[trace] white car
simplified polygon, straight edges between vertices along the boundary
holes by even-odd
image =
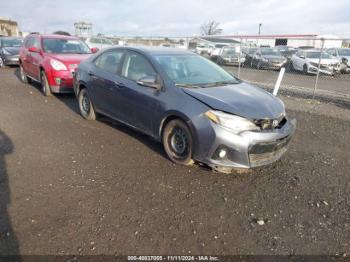
[[[341,69],[340,69],[342,73],[350,73],[350,48],[331,48],[326,51],[330,54],[330,55],[337,59],[341,62],[341,66],[340,64]]]
[[[322,52],[322,55],[320,50],[315,49],[311,49],[305,50],[299,49],[297,53],[293,55],[291,59],[291,63],[292,69],[303,72],[306,74],[317,74],[318,68],[318,64],[321,55],[320,72],[321,73],[329,75],[333,75],[340,72],[340,62],[338,59],[334,58],[326,52]]]
[[[208,49],[209,49],[207,46],[203,45],[197,45],[195,49],[195,53],[200,54],[204,54],[208,53]]]
[[[216,44],[215,46],[210,48],[208,52],[209,56],[210,54],[211,59],[215,60],[219,55],[222,48],[226,46],[230,46],[227,44]]]
[[[91,48],[98,48],[99,50],[110,47],[114,46],[114,43],[110,40],[105,38],[99,37],[92,37],[90,38],[89,38],[85,41],[87,45]]]

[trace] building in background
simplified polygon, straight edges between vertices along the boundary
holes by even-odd
[[[12,21],[11,19],[3,17],[0,17],[0,36],[13,36],[17,37],[20,35],[18,29],[18,25],[16,21]]]
[[[284,35],[241,35],[231,36],[230,38],[240,41],[245,45],[252,46],[261,46],[272,47],[282,45],[286,45],[294,47],[307,46],[311,46],[317,48],[321,48],[322,44],[321,39],[325,38],[324,45],[325,48],[336,47],[341,47],[343,41],[338,37],[334,35],[328,35],[306,34],[288,34]]]
[[[81,38],[85,38],[84,39],[91,37],[93,34],[93,24],[89,22],[79,21],[81,22],[78,22],[74,23],[75,31],[75,35]]]

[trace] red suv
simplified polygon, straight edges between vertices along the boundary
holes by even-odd
[[[73,74],[79,63],[89,57],[94,52],[98,50],[90,50],[86,44],[77,37],[58,35],[50,35],[30,34],[25,38],[24,43],[20,51],[20,56],[19,60],[20,66],[20,75],[21,79],[25,84],[33,80],[41,83],[43,92],[46,96],[50,96],[53,93],[67,93],[74,92],[73,87]]]

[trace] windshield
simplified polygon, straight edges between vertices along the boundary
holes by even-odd
[[[312,58],[310,59],[320,58],[321,52],[319,51],[314,51],[310,52],[306,52],[306,58]],[[327,53],[323,52],[322,54],[322,58],[327,59],[331,59],[331,55],[330,55]]]
[[[5,38],[1,39],[1,46],[4,47],[21,47],[23,42],[23,39],[15,38]]]
[[[237,53],[236,50],[233,48],[224,48],[222,54],[222,55],[227,56],[233,56],[238,55],[238,51]]]
[[[338,51],[340,56],[350,56],[350,49],[339,49]]]
[[[44,51],[48,53],[61,54],[87,54],[91,53],[91,51],[87,45],[80,40],[76,39],[67,39],[49,38],[45,38],[47,39],[43,39],[43,43]]]
[[[219,66],[205,58],[195,55],[160,55],[154,57],[161,66],[168,76],[175,84],[182,85],[201,85],[202,87],[206,85],[213,85],[225,82],[233,83],[237,83],[240,81],[234,77],[226,71]]]
[[[261,49],[261,54],[264,55],[279,56],[281,56],[280,50],[279,52],[277,49]]]

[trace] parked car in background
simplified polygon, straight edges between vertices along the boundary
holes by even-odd
[[[289,46],[281,45],[282,46],[277,46],[275,47],[282,55],[288,59],[290,59],[292,56],[293,55],[297,52],[297,49],[293,47]]]
[[[306,50],[311,49],[315,49],[315,47],[313,46],[300,46],[296,49]]]
[[[230,46],[227,44],[215,44],[215,45],[210,48],[209,47],[208,53],[211,59],[215,61],[217,58],[222,48],[226,46]]]
[[[327,50],[327,51],[332,57],[338,59],[338,60],[340,63],[340,71],[343,73],[350,73],[350,48],[331,48]]]
[[[23,42],[23,38],[11,37],[0,37],[0,67],[3,67],[9,65],[18,65],[19,61],[19,51],[21,46]]]
[[[249,47],[247,48],[243,48],[242,51],[244,55],[245,53],[245,65],[251,65],[251,61],[253,56],[254,56],[255,52],[259,49],[256,47]]]
[[[285,153],[295,129],[295,120],[290,120],[286,115],[284,104],[281,100],[264,90],[238,80],[219,66],[205,58],[189,51],[178,49],[154,47],[116,47],[99,52],[80,64],[74,78],[74,89],[78,99],[81,114],[85,119],[94,120],[97,113],[108,116],[142,132],[162,142],[166,153],[173,162],[187,166],[197,161],[206,164],[219,171],[230,172],[233,167],[249,168],[268,164],[277,160]]]
[[[53,93],[66,93],[73,92],[73,74],[79,63],[90,56],[92,52],[86,44],[77,37],[58,35],[50,35],[30,34],[25,38],[24,43],[20,50],[20,56],[19,60],[20,66],[20,75],[22,82],[27,83],[33,80],[34,81],[41,83],[43,95],[50,96]]]
[[[220,51],[217,58],[217,63],[221,65],[239,65],[239,63],[242,67],[245,61],[245,55],[241,52],[237,51],[237,49],[238,48],[234,47],[226,46],[228,47],[223,47]]]
[[[251,61],[251,67],[254,67],[258,69],[272,69],[277,70],[281,68],[286,65],[287,61],[287,60],[277,49],[273,48],[259,48],[255,53],[252,58]]]
[[[340,72],[340,63],[338,59],[333,57],[329,54],[325,52],[321,52],[320,50],[316,49],[310,49],[304,50],[300,49],[296,54],[292,56],[291,61],[292,69],[303,72],[306,74],[317,74],[319,61],[320,61],[320,73],[329,75],[333,75]],[[321,57],[321,62],[320,60]]]
[[[90,48],[96,48],[100,50],[101,49],[108,48],[114,46],[114,44],[111,40],[101,37],[90,37],[92,38],[87,38],[85,42]]]
[[[199,44],[199,46],[198,44],[194,50],[196,51],[194,52],[201,55],[205,54],[208,54],[209,47],[208,47],[204,45]]]

